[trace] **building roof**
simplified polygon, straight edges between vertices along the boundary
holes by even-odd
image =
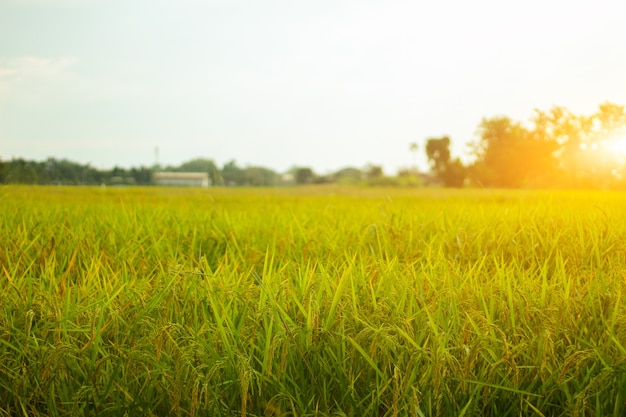
[[[208,173],[200,172],[158,172],[153,174],[153,179],[204,179],[208,178]]]

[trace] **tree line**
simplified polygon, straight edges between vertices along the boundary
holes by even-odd
[[[220,168],[212,159],[198,158],[185,162],[178,166],[159,166],[132,168],[115,167],[110,170],[99,170],[88,164],[82,164],[65,159],[48,158],[44,161],[35,161],[15,158],[9,161],[0,161],[0,184],[67,185],[108,185],[117,186],[140,185],[153,185],[152,174],[156,172],[203,172],[208,174],[212,184],[218,186],[273,186],[297,184],[344,183],[372,182],[383,177],[382,167],[374,165],[362,169],[354,168],[345,168],[328,175],[319,175],[311,167],[295,167],[284,173],[279,173],[269,168],[258,166],[240,167],[234,159],[226,163]]]
[[[466,185],[509,188],[625,188],[624,168],[626,164],[626,114],[623,106],[605,102],[592,115],[576,115],[562,107],[554,107],[548,111],[536,110],[527,122],[523,123],[504,116],[483,119],[478,127],[476,140],[470,144],[475,161],[464,166],[459,159],[451,159],[449,148],[450,137],[428,138],[425,148],[432,171],[442,184],[448,186],[459,186]]]
[[[311,167],[295,167],[285,173],[279,173],[269,168],[258,166],[240,167],[234,159],[219,167],[212,159],[196,158],[178,166],[125,168],[115,167],[110,170],[99,170],[88,164],[82,164],[64,159],[49,158],[44,161],[33,161],[17,158],[7,161],[0,160],[0,184],[75,185],[152,185],[152,174],[157,171],[180,172],[207,172],[214,186],[268,186],[322,183],[358,183],[393,186],[413,186],[434,184],[451,187],[473,186],[511,188],[626,188],[624,169],[626,162],[626,115],[624,107],[610,103],[603,103],[593,115],[576,115],[562,107],[555,107],[548,111],[536,110],[525,124],[505,116],[484,118],[478,126],[475,142],[469,143],[474,162],[464,164],[459,158],[453,158],[450,149],[451,139],[447,136],[427,138],[423,147],[430,165],[430,174],[419,174],[415,168],[402,169],[394,176],[387,176],[380,165],[369,165],[362,169],[348,167],[326,175],[318,175]],[[415,155],[419,147],[416,143],[410,143],[409,150]]]

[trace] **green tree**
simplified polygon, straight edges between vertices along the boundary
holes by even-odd
[[[204,158],[196,158],[182,164],[177,168],[174,169],[175,171],[180,172],[199,172],[208,173],[211,180],[212,184],[220,184],[222,180],[219,169],[213,160]]]
[[[436,173],[443,172],[450,161],[450,149],[449,151],[450,141],[449,137],[445,136],[440,138],[428,138],[426,144],[426,154],[432,169]]]
[[[555,164],[554,152],[557,148],[556,143],[536,129],[529,129],[507,117],[496,117],[489,119],[483,119],[478,130],[480,138],[478,142],[474,144],[474,153],[476,160],[472,170],[473,180],[485,186],[491,186],[511,188],[516,188],[524,186],[541,186],[545,184],[547,175],[549,180],[552,175]]]
[[[244,169],[246,181],[247,185],[254,186],[275,186],[278,182],[278,174],[274,171],[268,168],[255,166],[251,166]]]
[[[591,115],[575,115],[564,108],[557,106],[546,112],[537,109],[526,126],[505,117],[499,117],[483,120],[478,129],[479,139],[474,145],[475,164],[472,168],[472,179],[485,186],[513,187],[549,187],[608,188],[618,186],[622,183],[626,155],[612,149],[615,139],[626,136],[626,114],[624,107],[609,103],[600,104],[598,111]]]
[[[528,173],[536,185],[543,185],[552,187],[559,186],[571,186],[573,178],[572,173],[576,171],[579,160],[582,143],[586,141],[585,133],[590,127],[588,118],[574,115],[562,107],[556,106],[547,112],[536,110],[530,120],[533,127],[529,136],[532,141],[531,150],[527,151],[529,160],[527,165]]]
[[[223,184],[228,186],[239,185],[244,185],[246,181],[245,171],[238,167],[235,160],[231,160],[224,165],[221,171],[221,176],[223,180]]]
[[[307,167],[295,168],[294,176],[296,183],[301,185],[306,184],[312,184],[315,178],[315,173],[311,168]]]
[[[483,119],[479,127],[480,141],[476,144],[474,149],[477,159],[474,172],[479,183],[486,186],[509,187],[517,187],[523,182],[521,176],[521,168],[518,157],[520,145],[527,134],[526,130],[519,123],[513,122],[509,117],[498,117],[490,119]]]
[[[384,172],[382,167],[383,166],[370,164],[366,168],[366,175],[368,180],[377,179],[377,178],[381,178],[384,176]]]
[[[7,164],[6,173],[6,182],[16,184],[39,184],[40,168],[36,162],[26,160],[22,158],[16,158],[18,159],[13,159]]]
[[[331,177],[335,182],[342,183],[357,183],[361,181],[364,177],[363,173],[360,169],[352,167],[345,167],[335,172]]]
[[[130,173],[132,177],[137,185],[147,185],[151,183],[152,179],[152,175],[153,171],[150,169],[143,166],[139,168],[131,168]]]
[[[428,138],[426,144],[426,154],[431,166],[431,170],[440,181],[447,187],[459,187],[463,186],[466,176],[466,169],[459,159],[451,160],[450,148],[450,139],[447,135],[440,138]]]

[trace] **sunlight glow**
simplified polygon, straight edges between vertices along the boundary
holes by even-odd
[[[622,156],[626,155],[626,136],[620,136],[614,138],[610,140],[606,140],[603,144],[607,150],[618,155]]]

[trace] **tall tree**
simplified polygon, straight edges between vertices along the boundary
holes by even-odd
[[[431,166],[431,170],[440,181],[447,187],[461,187],[464,183],[466,175],[466,169],[458,158],[451,161],[450,146],[450,139],[447,135],[440,138],[429,138],[426,142],[426,154]]]
[[[450,159],[450,152],[449,148],[450,144],[450,138],[446,136],[439,138],[428,138],[426,144],[426,154],[428,159],[431,164],[431,167],[435,173],[442,172],[444,171]]]
[[[476,160],[472,171],[474,180],[485,186],[507,187],[512,188],[534,185],[539,174],[550,166],[553,160],[554,145],[534,134],[534,132],[524,127],[521,123],[512,121],[509,117],[496,117],[489,119],[483,119],[478,129],[479,141],[474,144],[474,153]]]
[[[533,127],[530,136],[534,141],[537,148],[531,156],[534,161],[534,177],[539,185],[543,184],[549,186],[572,186],[572,174],[580,168],[582,145],[588,140],[585,133],[590,127],[590,120],[582,116],[576,116],[563,107],[556,106],[547,112],[536,110],[530,121]],[[543,179],[539,180],[542,175]]]

